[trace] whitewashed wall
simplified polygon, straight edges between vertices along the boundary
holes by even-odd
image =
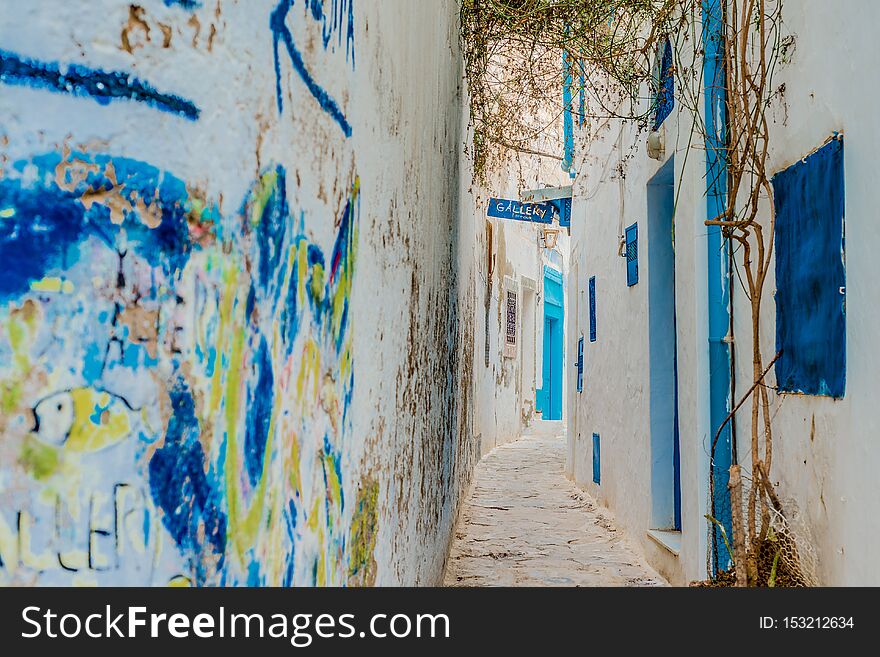
[[[649,267],[645,185],[661,164],[646,157],[645,136],[617,123],[593,122],[593,142],[585,153],[576,182],[572,237],[573,270],[568,293],[585,299],[588,276],[597,277],[598,342],[585,348],[584,393],[570,402],[568,467],[574,479],[608,505],[645,550],[651,562],[676,583],[706,576],[708,453],[714,428],[709,426],[705,207],[705,153],[698,133],[688,150],[693,119],[676,113],[665,121],[666,157],[675,154],[676,191],[675,248],[683,532],[678,557],[647,537],[650,521],[650,465],[647,282]],[[876,86],[869,83],[878,51],[871,29],[880,17],[880,7],[868,0],[846,3],[845,8],[816,0],[788,1],[783,6],[785,29],[795,40],[773,81],[785,85],[784,96],[774,104],[768,169],[775,174],[811,152],[837,131],[844,132],[847,302],[847,392],[843,400],[771,393],[775,434],[772,478],[781,497],[800,512],[812,536],[820,582],[833,585],[866,585],[880,582],[869,547],[880,538],[875,475],[880,465],[880,447],[873,438],[880,420],[873,400],[878,357],[873,346],[877,333],[876,258],[872,257],[880,243],[875,214],[880,186],[873,158],[879,139],[875,129]],[[749,307],[741,288],[733,289],[738,388],[743,393],[751,380]],[[626,288],[624,260],[617,256],[617,240],[622,228],[638,220],[640,284]],[[763,352],[768,360],[775,351],[775,284],[772,266],[762,314]],[[602,484],[592,484],[592,432],[602,436]],[[585,305],[577,320],[569,314],[569,346],[578,332],[589,333]],[[626,164],[624,182],[613,171],[634,142],[639,146]],[[748,454],[748,422],[738,424],[739,454]],[[751,414],[748,403],[739,412],[743,418]]]
[[[476,244],[474,363],[474,434],[479,437],[482,455],[497,446],[517,439],[542,416],[535,412],[535,387],[541,388],[543,337],[543,292],[544,266],[550,262],[550,252],[538,246],[539,235],[543,232],[543,225],[486,217],[490,198],[519,199],[521,190],[553,185],[562,186],[570,183],[557,160],[516,153],[506,164],[490,174],[486,183],[475,187],[473,192]],[[516,357],[503,356],[506,325],[506,290],[510,284],[519,297]],[[568,273],[569,235],[563,228],[559,234],[555,258],[562,263],[564,277]],[[491,289],[487,294],[488,270],[486,221],[493,225],[494,268],[491,275]],[[524,306],[528,287],[532,282],[536,287],[534,313],[528,326]],[[485,360],[486,320],[485,302],[489,294],[489,366]],[[546,228],[559,229],[558,223]]]
[[[462,103],[456,3],[400,0],[200,0],[144,0],[138,7],[116,0],[90,4],[57,0],[25,4],[0,1],[0,212],[0,248],[7,263],[0,298],[0,584],[430,584],[440,578],[455,515],[474,460],[470,413],[473,313],[471,224],[459,227]]]

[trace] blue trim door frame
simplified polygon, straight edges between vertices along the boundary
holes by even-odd
[[[727,206],[727,126],[724,57],[724,36],[723,11],[725,0],[702,0],[705,93],[704,97],[707,197],[706,217],[712,220],[722,214]],[[707,284],[708,288],[708,309],[710,440],[714,440],[715,434],[728,414],[730,406],[731,358],[729,344],[724,340],[730,324],[728,272],[728,245],[722,238],[720,226],[706,227],[708,256]],[[709,512],[723,527],[731,544],[733,534],[728,486],[730,465],[734,462],[734,447],[728,423],[710,448],[709,477],[711,507]],[[721,531],[715,523],[710,523],[712,573],[728,570],[732,564]]]
[[[563,334],[564,314],[562,275],[558,270],[545,266],[544,275],[544,319],[542,388],[537,393],[537,405],[544,420],[562,420],[564,357],[564,338]]]
[[[675,270],[675,251],[673,241],[674,197],[674,160],[671,156],[647,184],[647,268],[649,333],[651,482],[651,511],[652,529],[681,531],[681,503],[677,347]]]

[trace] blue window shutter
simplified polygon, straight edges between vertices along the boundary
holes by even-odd
[[[776,343],[781,355],[774,368],[779,391],[840,398],[845,396],[846,364],[846,315],[845,308],[846,276],[844,258],[844,216],[845,204],[843,139],[839,136],[772,178],[776,216]]]
[[[582,392],[583,386],[583,355],[584,339],[582,335],[578,341],[578,353],[576,365],[577,369],[577,392]]]
[[[675,106],[674,93],[673,56],[671,43],[668,37],[665,43],[660,65],[657,93],[655,99],[655,115],[653,129],[657,130],[671,113]]]
[[[589,330],[590,342],[596,342],[597,338],[596,296],[595,275],[589,279]]]
[[[561,227],[571,227],[571,212],[572,198],[568,197],[554,201],[559,212],[559,223]]]
[[[597,484],[601,484],[601,458],[600,437],[598,433],[593,433],[593,439],[592,443],[593,451],[593,482]]]
[[[626,248],[627,278],[627,286],[633,286],[638,283],[639,276],[638,271],[638,238],[637,223],[628,227],[625,232]]]

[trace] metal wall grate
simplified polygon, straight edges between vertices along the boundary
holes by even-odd
[[[582,335],[578,341],[578,352],[576,364],[577,372],[577,392],[581,393],[583,389],[583,361],[584,339]]]
[[[593,482],[597,485],[601,483],[601,452],[600,437],[598,433],[593,433],[592,444],[593,460],[592,458],[593,468]]]
[[[597,338],[596,296],[595,275],[589,279],[589,334],[590,342],[596,342]]]

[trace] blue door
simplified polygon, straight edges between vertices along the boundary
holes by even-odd
[[[563,341],[563,322],[564,318],[562,280],[561,272],[545,266],[544,295],[544,322],[542,390],[538,391],[538,408],[542,413],[542,418],[546,420],[562,420],[562,401],[564,364]]]

